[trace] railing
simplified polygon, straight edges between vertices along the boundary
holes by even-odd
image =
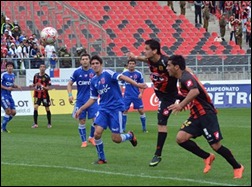
[[[187,56],[186,58],[187,66],[191,68],[197,75],[202,81],[207,80],[230,80],[251,79],[251,55],[232,55],[218,56]],[[45,63],[48,68],[50,68],[50,62],[48,58],[44,58],[39,61],[35,61],[38,59],[25,59],[25,69],[22,69],[20,69],[20,61],[17,59],[12,59],[12,61],[16,63],[17,67],[13,70],[17,76],[17,81],[22,84],[22,80],[19,79],[25,78],[25,70],[26,69],[38,69],[40,63]],[[124,64],[127,63],[127,56],[120,57],[116,57],[108,56],[103,58],[103,66],[117,72],[123,72]],[[78,57],[66,57],[68,58],[59,57],[56,64],[56,68],[76,68],[80,66]],[[137,62],[136,70],[137,69],[142,72],[145,76],[145,80],[149,82],[149,68],[147,64],[143,62]],[[7,61],[10,59],[3,59],[2,57],[2,61],[7,60]]]

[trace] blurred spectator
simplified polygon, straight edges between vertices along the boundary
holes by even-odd
[[[60,59],[60,68],[71,68],[72,66],[72,62],[71,55],[68,51],[66,47],[64,46],[65,47],[61,47],[58,52],[58,56],[60,57],[64,57]]]
[[[225,16],[227,15],[224,13],[223,13],[219,21],[220,33],[220,35],[223,41],[225,41],[224,36],[225,38],[226,26],[227,24]]]
[[[167,1],[167,7],[168,5],[175,14],[176,14],[176,11],[174,11],[173,1]]]
[[[228,17],[228,19],[232,16],[233,2],[234,1],[225,1],[224,6],[224,10]]]
[[[44,64],[44,57],[40,52],[38,49],[36,52],[36,55],[34,55],[32,60],[31,67],[32,69],[36,69],[40,67],[41,64]]]
[[[73,55],[76,57],[81,57],[82,54],[86,54],[87,53],[86,49],[82,47],[78,47],[76,50],[76,53]],[[81,65],[80,62],[80,58],[76,58],[75,61],[75,67],[79,67]]]
[[[45,47],[45,54],[46,60],[45,58],[46,62],[45,60],[46,66],[47,68],[49,65],[49,60],[51,56],[53,51],[56,51],[54,46],[51,44],[47,44]]]
[[[55,51],[53,51],[51,56],[50,59],[50,68],[52,69],[56,68],[56,64],[58,59],[57,55]]]
[[[202,6],[202,4],[203,6],[202,1],[194,1],[195,13],[195,24],[196,26],[199,22],[200,25],[202,25],[202,13],[201,15]],[[198,23],[198,19],[199,17],[199,21]]]
[[[29,61],[30,53],[30,48],[31,48],[28,41],[25,39],[23,41],[22,53],[23,52],[24,63],[25,69],[29,69],[30,67],[30,59]]]
[[[19,32],[21,33],[21,29],[20,25],[19,25],[17,20],[14,20],[13,25],[15,30],[15,27],[17,27]]]
[[[21,34],[21,33],[18,28],[18,26],[14,26],[14,30],[12,31],[12,35],[15,40],[18,40]]]
[[[5,16],[5,21],[4,22],[1,26],[1,33],[2,35],[7,28],[7,24],[8,26],[9,24],[11,31],[14,27],[10,21],[10,18],[6,17]]]
[[[39,40],[37,38],[36,34],[34,32],[32,35],[33,41],[33,43],[36,43],[39,47]]]
[[[248,45],[249,44],[250,49],[251,47],[251,18],[248,18],[247,22],[245,23],[246,31],[246,44]]]
[[[181,15],[185,15],[186,11],[186,1],[179,1],[180,5]]]
[[[9,52],[11,53],[11,57],[13,60],[14,65],[14,69],[18,69],[18,67],[17,58],[18,58],[16,45],[13,43],[10,44]]]
[[[206,32],[208,32],[208,28],[210,16],[210,11],[209,6],[205,6],[203,10],[203,19],[204,23],[203,26],[206,30]]]
[[[240,21],[239,20],[238,25],[236,28],[235,35],[237,43],[236,44],[240,46],[241,50],[242,48],[242,38],[243,34],[242,29],[242,22]]]

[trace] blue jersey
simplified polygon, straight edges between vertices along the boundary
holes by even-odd
[[[92,69],[86,70],[85,71],[82,67],[78,67],[80,68],[76,69],[70,78],[72,82],[76,82],[77,86],[77,101],[81,101],[85,103],[90,97],[90,79],[94,77],[95,73]]]
[[[91,94],[90,98],[94,99],[98,99],[98,95],[100,98],[99,110],[104,110],[108,111],[115,110],[124,111],[124,105],[122,97],[122,94],[118,83],[118,79],[121,74],[119,74],[110,70],[103,70],[103,72],[98,77],[97,75],[92,78],[91,83]]]
[[[8,72],[4,72],[3,74],[2,72],[1,79],[1,85],[5,86],[6,87],[12,87],[14,86],[15,78],[15,74],[13,73],[9,74]],[[1,89],[1,96],[3,95],[7,95],[11,96],[11,91],[5,89]]]
[[[134,86],[131,84],[124,81],[121,82],[125,84],[124,98],[125,97],[138,98],[138,96],[140,93],[139,88],[135,86]],[[143,83],[144,81],[143,76],[141,72],[137,70],[136,70],[132,72],[127,70],[122,73],[122,74],[130,78],[136,82],[139,83]]]

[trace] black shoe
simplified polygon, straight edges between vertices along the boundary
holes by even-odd
[[[153,167],[158,165],[159,163],[160,161],[161,163],[161,157],[156,155],[152,158],[152,159],[150,163],[149,162],[149,166]]]
[[[137,140],[133,132],[131,131],[127,132],[132,135],[132,140],[130,140],[131,143],[134,147],[137,146]]]
[[[106,164],[108,162],[106,160],[99,159],[96,161],[92,163],[94,164]]]

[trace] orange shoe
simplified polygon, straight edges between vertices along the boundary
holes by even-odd
[[[203,171],[204,174],[205,172],[205,174],[209,172],[210,171],[212,162],[215,160],[215,155],[211,153],[210,152],[210,156],[208,158],[204,159],[205,167]]]
[[[92,144],[94,146],[96,146],[95,141],[96,140],[92,137],[93,138],[89,137],[88,140],[88,142]]]
[[[87,142],[85,141],[84,143],[83,141],[81,147],[83,148],[87,147]]]
[[[242,175],[244,171],[244,167],[242,164],[241,167],[237,169],[234,169],[234,179],[238,179],[242,178]]]

